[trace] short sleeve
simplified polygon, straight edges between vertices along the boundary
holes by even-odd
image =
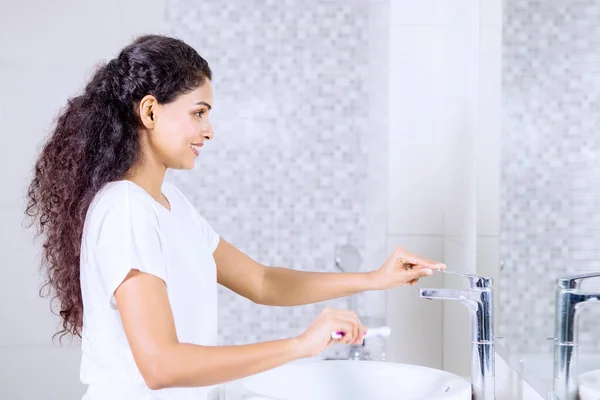
[[[194,207],[194,210],[198,219],[201,232],[203,237],[206,241],[211,254],[215,251],[220,241],[220,237],[217,233],[212,227]]]
[[[111,307],[116,309],[114,292],[123,281],[131,269],[135,269],[156,276],[166,282],[166,258],[164,254],[158,215],[153,205],[133,191],[129,186],[125,186],[116,198],[105,208],[99,224],[99,232],[96,245],[96,260],[101,283]]]

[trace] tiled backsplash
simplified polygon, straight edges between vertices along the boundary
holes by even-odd
[[[194,170],[170,174],[168,178],[182,190],[221,236],[262,264],[318,271],[335,271],[334,252],[335,244],[354,243],[365,255],[369,241],[385,242],[385,225],[369,226],[374,204],[366,204],[371,178],[385,172],[376,169],[373,155],[386,148],[374,148],[375,136],[388,134],[368,129],[369,107],[369,11],[368,2],[271,0],[204,1],[170,0],[167,7],[167,19],[171,33],[191,44],[209,63],[213,71],[214,105],[211,118],[216,138],[204,148]],[[287,308],[258,306],[224,288],[219,289],[219,331],[222,344],[235,344],[274,339],[296,334],[307,328],[324,304]],[[362,314],[384,314],[384,310],[368,310],[363,296],[360,309]],[[329,306],[347,308],[346,298],[327,302]]]
[[[554,335],[554,291],[557,278],[570,274],[600,270],[600,113],[600,2],[593,0],[540,2],[529,0],[506,0],[504,4],[503,104],[504,112],[501,203],[501,257],[503,264],[499,309],[502,333],[510,337],[510,346],[518,352],[548,351],[551,343],[544,339]],[[582,313],[580,338],[583,351],[600,351],[600,308],[591,307]],[[600,284],[589,283],[588,288],[600,290]]]

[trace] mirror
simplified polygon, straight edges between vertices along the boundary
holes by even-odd
[[[597,49],[600,38],[600,3],[593,0],[566,3],[523,0],[505,0],[503,21],[502,96],[503,118],[500,199],[500,257],[502,265],[499,280],[499,333],[506,337],[506,347],[511,355],[520,361],[526,379],[531,379],[544,395],[552,387],[553,353],[555,330],[555,297],[558,278],[581,273],[600,272],[600,136],[597,131],[600,124],[600,54]],[[579,319],[579,373],[600,368],[600,304],[583,307]],[[600,294],[600,278],[583,283],[584,291]]]

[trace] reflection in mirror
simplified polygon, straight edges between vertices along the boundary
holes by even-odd
[[[533,380],[541,395],[548,396],[553,384],[558,388],[552,399],[575,399],[578,374],[600,368],[600,304],[582,307],[578,321],[565,321],[566,325],[578,326],[579,334],[566,341],[568,351],[561,349],[561,324],[555,328],[557,283],[559,279],[574,274],[600,272],[600,136],[597,131],[600,124],[600,54],[597,49],[600,38],[600,3],[595,0],[572,2],[541,2],[529,0],[505,0],[504,5],[503,32],[503,118],[501,176],[501,212],[500,255],[502,262],[499,285],[499,334],[506,336],[506,347],[511,355],[519,359],[526,379]],[[581,290],[586,293],[600,293],[600,279],[585,281]],[[579,362],[563,360],[571,349],[579,354]],[[555,337],[559,359],[554,369]],[[573,374],[570,386],[567,382],[570,367]],[[570,346],[577,339],[578,347]]]

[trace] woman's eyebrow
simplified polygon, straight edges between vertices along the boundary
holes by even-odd
[[[199,101],[201,102],[197,102],[196,105],[205,105],[210,111],[212,107],[211,106],[211,105],[203,101]]]

